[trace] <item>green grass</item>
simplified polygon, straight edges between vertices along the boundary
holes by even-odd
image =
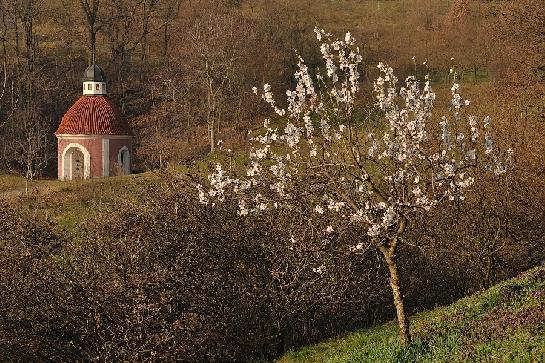
[[[0,170],[0,195],[5,192],[11,191],[16,189],[25,188],[25,178],[22,177],[17,175],[6,174],[2,174]]]
[[[526,362],[545,362],[545,266],[541,266],[475,295],[460,300],[449,306],[411,316],[413,343],[407,348],[402,347],[397,336],[397,325],[393,322],[350,334],[346,336],[290,352],[279,359],[279,363],[316,362],[340,363],[357,362]]]
[[[146,173],[114,177],[74,181],[38,180],[30,182],[28,195],[25,191],[25,178],[8,175],[0,175],[0,184],[3,188],[0,197],[4,194],[8,201],[17,207],[46,215],[54,221],[61,228],[76,231],[79,225],[99,213],[115,209],[118,202],[134,200],[140,196],[144,186],[152,184],[156,185],[160,184],[160,176],[152,171]]]

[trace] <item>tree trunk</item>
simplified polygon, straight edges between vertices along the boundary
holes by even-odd
[[[402,345],[406,346],[411,343],[411,339],[409,325],[409,321],[405,314],[405,311],[397,264],[396,257],[397,246],[401,240],[400,238],[404,233],[407,226],[407,220],[405,216],[401,217],[395,237],[389,239],[378,245],[379,249],[383,254],[389,269],[390,277],[390,285],[392,289],[393,296],[396,309],[399,332]]]
[[[210,147],[210,153],[214,153],[216,144],[216,131],[215,129],[216,125],[215,121],[216,113],[216,103],[214,91],[213,86],[213,81],[212,77],[209,72],[208,61],[205,61],[205,66],[207,73],[207,107],[208,105],[207,114],[207,119],[209,135]]]
[[[210,153],[214,153],[215,151],[215,147],[216,143],[215,136],[216,135],[215,130],[215,126],[213,120],[211,120],[211,122],[209,126],[210,147]]]
[[[392,289],[393,296],[396,309],[399,332],[402,344],[406,347],[411,341],[409,326],[409,321],[405,314],[404,302],[400,284],[398,271],[395,253],[395,249],[393,250],[390,248],[382,250],[381,248],[388,266],[390,275],[390,285]]]

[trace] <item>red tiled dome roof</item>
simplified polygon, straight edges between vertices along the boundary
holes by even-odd
[[[66,113],[63,117],[56,134],[68,134],[77,135],[81,134],[92,135],[133,135],[126,120],[106,96],[81,96]]]

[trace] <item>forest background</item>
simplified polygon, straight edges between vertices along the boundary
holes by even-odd
[[[56,144],[54,134],[62,116],[79,95],[82,72],[91,61],[92,50],[96,49],[96,62],[106,70],[110,95],[136,131],[136,168],[140,170],[157,169],[169,163],[179,164],[207,154],[221,141],[228,146],[244,144],[249,130],[261,124],[268,109],[250,93],[253,86],[270,83],[274,93],[291,86],[297,50],[311,67],[318,65],[320,57],[313,35],[315,25],[340,35],[349,30],[361,45],[364,61],[364,80],[369,87],[377,72],[375,65],[379,60],[392,65],[401,78],[414,71],[422,77],[429,70],[435,83],[448,84],[450,68],[454,68],[469,97],[480,106],[510,112],[509,118],[527,122],[528,117],[543,116],[542,86],[544,74],[542,17],[543,5],[536,1],[411,0],[407,1],[288,1],[270,0],[248,1],[165,0],[111,1],[69,0],[3,0],[0,5],[0,55],[3,72],[0,105],[0,170],[32,176],[55,176]],[[495,112],[480,108],[494,118]]]
[[[465,203],[450,202],[442,209],[411,221],[415,227],[399,252],[409,314],[448,303],[541,263],[545,258],[545,41],[545,5],[541,0],[497,1],[473,0],[382,0],[378,1],[240,0],[4,0],[0,2],[0,171],[30,178],[53,178],[56,174],[56,142],[54,134],[62,116],[81,93],[81,76],[96,50],[96,61],[107,73],[109,94],[135,129],[135,167],[144,173],[135,176],[57,184],[50,192],[38,191],[0,199],[0,360],[146,360],[223,361],[270,360],[290,349],[395,317],[386,268],[373,249],[354,254],[349,247],[363,232],[355,229],[322,237],[328,221],[317,219],[311,227],[300,224],[308,207],[303,199],[293,213],[271,213],[251,221],[238,216],[236,205],[213,211],[199,203],[193,183],[179,170],[207,171],[216,159],[244,164],[249,130],[258,133],[271,110],[252,93],[252,88],[269,82],[275,95],[293,87],[298,51],[311,69],[322,61],[313,30],[315,25],[339,36],[350,30],[362,50],[363,92],[371,91],[379,60],[392,65],[400,79],[413,73],[422,78],[429,73],[438,96],[445,99],[456,76],[462,95],[471,101],[470,110],[480,118],[491,115],[499,148],[515,150],[510,172],[498,179],[482,174]],[[375,121],[370,99],[362,98],[356,106],[367,111],[365,121]],[[307,237],[293,243],[285,226],[298,226]],[[449,108],[438,104],[438,114]]]

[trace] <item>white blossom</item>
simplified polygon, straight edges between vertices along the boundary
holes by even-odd
[[[312,269],[314,273],[322,274],[325,270],[325,266],[321,265],[321,266]]]
[[[248,215],[249,211],[247,207],[246,203],[244,199],[240,199],[238,205],[239,209],[238,210],[238,214],[242,216]]]
[[[513,156],[512,148],[503,155],[494,144],[490,118],[486,117],[481,124],[475,116],[465,118],[470,102],[460,96],[461,86],[456,83],[451,86],[450,114],[439,118],[433,111],[437,99],[428,76],[421,80],[412,75],[400,82],[389,65],[381,62],[377,65],[379,74],[373,85],[374,100],[378,109],[372,123],[359,126],[360,114],[353,111],[360,93],[361,77],[359,71],[362,59],[352,34],[348,33],[339,41],[323,30],[314,28],[319,44],[324,67],[311,71],[298,54],[293,89],[285,90],[286,109],[278,107],[269,83],[263,86],[261,97],[280,118],[275,120],[275,128],[267,118],[263,125],[264,131],[251,139],[253,143],[249,162],[240,174],[237,168],[225,170],[220,164],[209,174],[207,186],[197,185],[199,202],[210,205],[234,199],[238,205],[238,214],[246,216],[279,208],[293,209],[299,201],[312,206],[305,216],[310,225],[317,222],[315,214],[323,215],[318,219],[336,218],[335,223],[326,224],[325,233],[332,233],[338,222],[363,226],[371,240],[376,241],[391,238],[396,234],[401,221],[417,211],[428,211],[446,200],[464,200],[466,194],[475,183],[475,169],[483,158],[490,171],[499,175],[505,173]],[[353,250],[363,249],[364,244],[359,240]]]

